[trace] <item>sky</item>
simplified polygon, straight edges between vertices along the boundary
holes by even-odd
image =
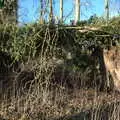
[[[19,21],[21,23],[27,23],[36,22],[39,18],[40,9],[40,5],[39,1],[41,0],[19,0],[19,11],[18,9]],[[104,14],[104,0],[81,0],[81,20],[83,20],[87,19],[92,15],[96,14],[98,16],[103,16]],[[63,9],[64,11],[64,19],[66,23],[69,23],[69,21],[74,19],[74,0],[63,0],[64,2],[64,7],[63,5],[64,9]],[[59,0],[54,0],[53,6],[54,12],[54,16],[55,14],[56,18],[59,18]],[[111,8],[113,12],[114,13],[110,13],[113,15],[117,14],[116,13],[114,9],[116,8],[112,6]],[[111,2],[111,5],[115,4],[113,3],[115,2]]]

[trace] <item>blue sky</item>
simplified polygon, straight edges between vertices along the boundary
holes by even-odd
[[[19,21],[23,23],[29,23],[34,22],[39,19],[39,15],[40,9],[39,9],[40,4],[39,1],[41,0],[19,0]],[[104,14],[104,0],[85,0],[81,0],[81,17],[82,21],[84,19],[88,19],[91,15],[96,14],[98,15],[96,16],[103,16]],[[63,0],[64,2],[64,19],[65,19],[67,23],[71,20],[74,19],[74,9],[73,11],[74,5],[74,0]],[[53,6],[54,10],[54,14],[59,18],[59,0],[53,0],[55,1]],[[89,1],[88,2],[87,5],[85,1]],[[112,6],[112,11],[115,7],[113,8]],[[114,5],[113,4],[114,2],[110,4]],[[112,13],[114,16],[115,10],[114,13]],[[114,1],[115,1],[116,0],[112,0]]]

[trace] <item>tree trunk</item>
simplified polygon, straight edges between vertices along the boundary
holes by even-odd
[[[108,72],[109,70],[109,72],[111,76],[113,81],[112,81],[114,85],[115,90],[119,91],[120,93],[120,48],[116,46],[117,47],[111,47],[111,49],[109,50],[104,50],[103,52],[105,65]]]
[[[63,20],[63,0],[60,0],[60,21],[62,24]]]
[[[107,23],[108,23],[109,17],[109,0],[105,0],[104,3],[105,1],[105,18]]]
[[[44,13],[43,8],[43,0],[40,0],[40,24],[43,24],[43,17]]]
[[[49,22],[51,23],[53,19],[53,0],[49,0],[50,13],[49,16]]]
[[[79,20],[80,22],[80,0],[76,0],[75,3],[75,25]]]

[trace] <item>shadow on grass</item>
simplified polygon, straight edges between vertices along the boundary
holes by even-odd
[[[92,108],[88,110],[81,111],[81,112],[70,116],[66,116],[59,118],[53,119],[56,120],[119,120],[120,118],[120,102],[115,102],[111,103],[107,103],[103,105],[100,106],[96,106],[96,108]]]

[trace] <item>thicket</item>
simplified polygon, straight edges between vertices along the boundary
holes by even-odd
[[[35,24],[23,26],[19,26],[12,24],[2,24],[0,27],[0,75],[3,76],[0,80],[2,81],[2,91],[0,94],[2,99],[0,103],[2,107],[0,112],[5,114],[1,115],[1,116],[9,119],[13,118],[20,119],[45,119],[49,119],[58,116],[70,115],[74,113],[81,108],[68,108],[67,104],[71,96],[67,93],[73,93],[79,89],[87,89],[92,87],[98,90],[104,85],[101,82],[102,77],[100,67],[100,56],[102,48],[108,48],[114,45],[119,45],[120,36],[119,35],[120,26],[113,21],[107,26],[103,26],[98,30],[93,31],[91,30],[85,32],[81,32],[78,30],[73,28],[69,29],[65,26],[53,25],[45,25]],[[116,22],[119,23],[118,18]],[[13,113],[10,113],[12,109]]]

